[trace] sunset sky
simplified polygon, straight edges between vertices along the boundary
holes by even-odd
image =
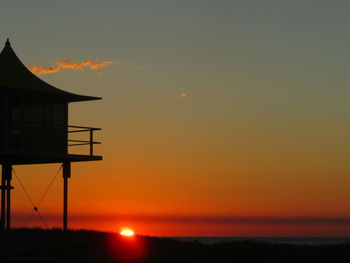
[[[159,0],[33,1],[0,1],[0,49],[9,36],[13,48],[23,63],[45,81],[59,88],[74,93],[103,97],[102,101],[70,104],[70,124],[103,128],[96,135],[103,145],[96,146],[96,154],[103,154],[104,161],[73,164],[69,192],[70,227],[117,231],[126,225],[141,234],[163,236],[294,236],[350,235],[350,73],[350,1],[207,0]],[[36,203],[59,168],[59,164],[35,166],[14,166],[15,170]],[[61,226],[62,200],[62,179],[59,175],[39,210],[50,228]],[[14,177],[13,206],[13,222],[14,226],[42,226],[40,220],[33,214],[31,205]]]

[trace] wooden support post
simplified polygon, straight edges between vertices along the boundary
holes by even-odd
[[[6,206],[6,191],[5,180],[4,165],[2,165],[2,171],[1,188],[1,227],[0,225],[1,231],[3,231],[5,230],[5,226],[6,218],[5,220],[6,214],[6,210],[5,212]]]
[[[63,164],[63,178],[64,182],[63,201],[63,231],[67,231],[68,227],[68,178],[70,178],[71,174],[71,164],[70,162],[66,162],[64,163]]]
[[[10,230],[11,226],[11,190],[14,188],[11,186],[12,174],[12,165],[10,164],[6,164],[4,165],[3,166],[3,174],[5,178],[6,182],[6,229],[9,230]]]
[[[6,188],[7,193],[6,202],[7,202],[6,207],[6,229],[9,230],[10,230],[11,226],[11,191],[11,180],[7,180]]]

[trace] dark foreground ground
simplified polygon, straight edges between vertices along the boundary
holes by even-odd
[[[255,262],[260,263],[267,262],[286,263],[291,262],[295,263],[340,262],[350,262],[350,244],[319,245],[315,246],[308,245],[304,246],[296,245],[262,243],[249,241],[244,241],[216,244],[202,244],[198,242],[181,242],[170,239],[138,236],[130,238],[121,237],[116,234],[91,231],[70,231],[66,234],[58,230],[22,229],[16,229],[7,234],[6,243],[2,242],[2,249],[0,262],[99,262],[142,262],[156,263],[187,262],[200,263],[213,262],[217,263],[236,262]]]

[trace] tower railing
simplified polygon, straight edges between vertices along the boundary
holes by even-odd
[[[68,147],[75,146],[80,146],[89,145],[89,155],[92,156],[94,155],[93,146],[96,144],[101,144],[101,142],[94,141],[94,131],[102,130],[100,129],[102,128],[97,128],[81,126],[68,125],[68,143]],[[82,140],[70,139],[69,136],[70,133],[88,133],[89,139],[87,140]]]
[[[13,124],[6,127],[0,126],[0,152],[30,152],[34,149],[39,152],[47,153],[52,152],[65,154],[65,153],[69,152],[69,149],[75,146],[88,146],[89,150],[88,154],[81,154],[83,155],[94,156],[94,145],[102,143],[98,141],[94,141],[94,132],[102,129],[99,128],[71,125],[53,125],[51,124],[45,125],[41,123],[30,123],[28,124]],[[53,148],[46,148],[51,147]]]

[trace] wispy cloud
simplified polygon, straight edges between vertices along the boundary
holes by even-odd
[[[118,64],[121,62],[119,61],[108,61],[98,62],[94,60],[87,60],[80,62],[76,62],[72,60],[59,60],[55,62],[56,66],[54,67],[37,66],[29,67],[28,69],[33,73],[38,75],[42,75],[54,73],[61,71],[61,69],[66,69],[77,70],[81,71],[87,69],[96,70],[101,69],[112,64]]]
[[[137,65],[136,70],[143,71],[147,68],[144,66],[138,66]]]
[[[188,97],[188,93],[184,92],[183,91],[180,95],[180,97],[185,99],[186,98]]]
[[[91,69],[100,69],[105,67],[113,63],[117,63],[118,62],[109,61],[105,61],[101,63],[93,63],[88,66]]]
[[[60,71],[60,68],[58,67],[49,67],[39,66],[35,66],[33,67],[29,67],[29,70],[33,73],[38,75],[42,75],[47,74],[56,73]]]
[[[239,224],[252,225],[326,225],[337,225],[350,226],[350,217],[278,217],[268,216],[264,217],[258,216],[251,216],[247,217],[241,216],[181,216],[172,215],[174,216],[150,215],[120,214],[71,214],[72,220],[77,221],[101,221],[105,222],[110,221],[114,222],[118,220],[123,221],[155,222],[156,223],[169,223],[186,224],[190,223],[199,224],[212,224],[235,225]],[[61,215],[57,214],[46,214],[44,219],[60,221]],[[28,215],[19,213],[14,213],[15,217],[18,219],[25,219]]]
[[[114,63],[121,63],[117,61],[106,61],[99,63],[98,63],[94,60],[86,60],[82,62],[78,63],[74,61],[70,60],[59,60],[61,61],[56,61],[57,66],[63,69],[69,69],[80,70],[84,70],[85,68],[89,68],[94,70],[99,69],[100,69]]]

